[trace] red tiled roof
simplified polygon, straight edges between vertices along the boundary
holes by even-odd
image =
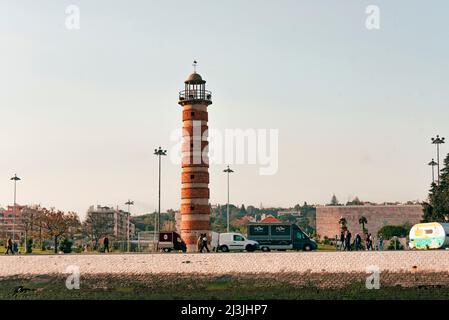
[[[261,223],[276,223],[281,222],[281,221],[270,215],[271,216],[267,216],[265,219],[261,220]]]

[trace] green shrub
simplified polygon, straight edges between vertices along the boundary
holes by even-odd
[[[378,232],[378,236],[382,235],[383,239],[389,240],[393,238],[394,237],[398,237],[402,238],[407,236],[409,234],[410,228],[409,226],[397,226],[389,225],[381,228]]]
[[[65,238],[60,242],[59,249],[59,250],[65,253],[71,253],[72,251],[72,246],[73,242],[66,238]]]
[[[26,246],[26,253],[32,253],[33,244],[33,240],[32,239],[28,239]]]
[[[387,249],[388,250],[404,250],[404,247],[401,242],[397,239],[392,239],[394,240],[391,240]]]

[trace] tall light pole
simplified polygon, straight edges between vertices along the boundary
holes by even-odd
[[[432,167],[432,182],[434,185],[435,181],[434,172],[434,168],[437,164],[438,163],[434,161],[434,159],[432,159],[432,161],[427,164]]]
[[[128,206],[127,224],[127,251],[129,254],[130,250],[130,214],[131,216],[130,210],[130,206],[133,205],[134,205],[134,201],[129,200],[124,204]]]
[[[227,169],[223,170],[223,172],[227,173],[227,231],[229,234],[230,230],[230,225],[229,208],[229,193],[230,195],[229,188],[229,181],[230,173],[231,173],[235,172],[231,169],[230,168],[228,164]]]
[[[16,214],[16,210],[17,202],[16,204],[17,185],[17,181],[18,181],[22,180],[15,174],[10,180],[14,181],[14,197],[13,214],[13,233],[12,240],[15,241],[15,224]]]
[[[438,134],[436,137],[437,138],[431,138],[432,144],[436,144],[437,148],[437,176],[438,186],[440,183],[440,168],[439,151],[439,145],[445,143],[445,138],[443,137],[440,138]]]
[[[156,243],[156,224],[157,226],[157,231],[160,232],[160,224],[161,204],[161,157],[167,155],[167,150],[163,150],[159,145],[159,148],[154,150],[154,155],[158,156],[159,174],[159,182],[158,201],[158,206],[157,223],[155,223],[154,243],[155,241]]]

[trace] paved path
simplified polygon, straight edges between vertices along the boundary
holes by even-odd
[[[137,254],[63,255],[0,256],[0,277],[21,275],[59,274],[64,272],[69,265],[79,266],[81,274],[156,274],[169,273],[188,274],[193,273],[210,274],[272,273],[291,272],[295,273],[310,272],[366,272],[366,268],[373,265],[379,267],[381,271],[399,272],[403,271],[436,272],[449,272],[449,251],[431,251],[419,252],[413,251],[391,252],[307,252],[230,253],[190,254]]]

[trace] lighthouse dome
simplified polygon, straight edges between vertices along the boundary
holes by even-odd
[[[186,80],[185,83],[188,84],[204,84],[205,82],[202,78],[198,73],[194,72],[195,73],[190,74]]]

